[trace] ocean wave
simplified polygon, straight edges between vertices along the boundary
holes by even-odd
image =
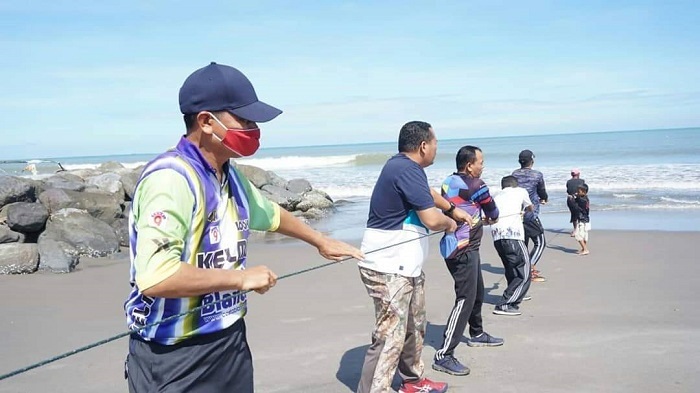
[[[366,154],[334,155],[335,156],[290,156],[259,158],[248,158],[235,160],[240,164],[256,166],[268,170],[281,170],[304,169],[315,168],[365,166],[379,166],[384,164],[391,156],[390,154],[376,153],[368,153]]]
[[[78,170],[93,169],[97,169],[103,163],[79,163],[75,164],[61,164],[67,170]],[[134,169],[147,163],[146,161],[140,161],[136,162],[125,162],[119,163],[126,168],[130,169]]]
[[[670,202],[675,204],[688,205],[696,205],[700,206],[700,200],[696,200],[680,199],[668,197],[660,197],[659,199],[666,202]]]
[[[624,199],[628,199],[637,198],[641,196],[637,194],[625,194],[619,193],[621,194],[615,193],[613,193],[613,197],[618,198]]]
[[[371,153],[367,154],[360,154],[355,157],[354,162],[355,166],[378,165],[382,165],[392,156],[391,154],[377,153]]]
[[[370,198],[373,188],[374,187],[361,187],[334,185],[328,185],[324,186],[319,186],[317,187],[325,192],[335,200],[337,199]]]
[[[336,156],[290,156],[263,158],[254,158],[236,159],[237,163],[245,165],[252,165],[267,170],[285,170],[323,167],[348,165],[354,161],[358,155],[340,155]]]
[[[591,211],[618,211],[623,210],[627,211],[634,210],[700,210],[700,204],[688,204],[666,203],[655,203],[653,204],[627,205],[623,204],[617,205],[605,205],[591,206]]]

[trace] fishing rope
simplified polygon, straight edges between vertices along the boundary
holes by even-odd
[[[111,342],[140,331],[178,318],[198,311],[205,307],[210,307],[229,299],[223,298],[217,301],[196,307],[192,309],[134,329],[113,336],[93,343],[41,361],[5,374],[0,375],[0,381],[32,370],[85,351]],[[297,271],[278,277],[277,281],[303,274],[352,259],[354,257],[346,257],[340,260],[325,263]],[[364,254],[369,254],[384,250],[417,240],[443,233],[444,230],[427,234],[366,252]],[[240,294],[246,294],[254,290],[240,291]]]
[[[199,306],[192,309],[163,319],[126,332],[121,333],[113,336],[41,361],[2,375],[0,375],[0,381],[29,371],[88,350],[97,347],[138,332],[178,318],[198,311],[205,307],[210,307],[229,299],[223,298],[214,302]],[[340,260],[325,263],[297,271],[278,277],[277,281],[303,274],[352,259],[354,257],[346,257]],[[444,233],[446,231],[442,230],[393,244],[366,252],[365,254],[369,254],[384,250],[424,238]],[[517,215],[521,215],[521,213],[500,216],[498,219]],[[254,290],[241,291],[240,294],[246,294]]]

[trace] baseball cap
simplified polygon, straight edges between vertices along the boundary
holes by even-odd
[[[282,111],[259,100],[251,83],[243,73],[232,67],[214,62],[193,72],[184,82],[179,92],[179,102],[181,114],[194,114],[203,111],[227,111],[245,120],[256,122],[267,122],[278,116]]]
[[[519,154],[519,161],[528,161],[535,158],[535,157],[534,153],[530,150],[529,150],[525,149],[527,150],[522,150]]]
[[[443,258],[447,259],[447,258],[451,257],[453,253],[457,250],[458,242],[455,233],[445,233],[440,241],[440,252]]]
[[[575,168],[571,170],[571,174],[574,175],[578,175],[580,174],[580,170],[576,168]]]

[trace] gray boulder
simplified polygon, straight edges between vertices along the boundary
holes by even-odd
[[[26,233],[37,232],[43,229],[49,214],[47,209],[43,205],[39,203],[18,202],[7,206],[7,224],[11,230]]]
[[[95,169],[85,168],[87,169],[77,169],[69,171],[68,173],[79,177],[84,180],[85,179],[89,177],[96,176],[101,174],[103,173]]]
[[[10,203],[23,201],[30,202],[34,202],[36,198],[34,185],[31,181],[12,176],[2,175],[0,173],[0,207]]]
[[[303,194],[312,190],[313,189],[309,181],[305,179],[290,179],[287,184],[286,189],[294,193],[299,194]]]
[[[120,218],[111,224],[112,228],[115,232],[119,241],[120,246],[125,247],[129,247],[129,243],[128,218]]]
[[[297,194],[291,192],[283,188],[271,185],[266,185],[262,187],[262,191],[266,192],[266,196],[271,200],[279,205],[286,210],[290,211],[295,209],[295,208],[302,200],[301,196]]]
[[[324,210],[322,209],[332,209],[334,205],[332,199],[324,192],[317,190],[313,190],[308,192],[303,195],[303,200],[295,208],[305,212],[313,208]]]
[[[105,173],[103,174],[86,178],[85,180],[86,184],[96,186],[98,189],[114,195],[123,200],[124,188],[122,183],[120,180],[121,176],[116,173]]]
[[[40,262],[38,268],[41,271],[46,271],[54,273],[71,273],[79,263],[79,254],[77,249],[64,241],[56,240],[42,234],[39,238],[38,243],[38,250],[40,257]]]
[[[7,243],[22,243],[24,239],[24,235],[18,232],[13,231],[8,227],[4,225],[0,225],[0,244]]]
[[[133,200],[135,189],[140,176],[140,172],[135,171],[131,171],[120,176],[120,180],[123,186],[124,191],[126,196],[126,200]]]
[[[52,214],[47,222],[46,229],[41,235],[39,239],[46,238],[65,242],[74,247],[80,255],[85,255],[95,257],[105,256],[113,253],[119,251],[119,241],[115,232],[107,223],[97,219],[86,212],[76,209],[69,208],[62,209]]]
[[[238,164],[237,167],[238,171],[246,177],[255,187],[260,188],[266,185],[271,184],[271,180],[268,172],[260,168],[252,166]]]
[[[37,270],[39,262],[39,256],[37,244],[10,243],[12,244],[0,244],[0,274],[27,274],[35,272]]]
[[[310,208],[300,215],[308,220],[318,220],[328,215],[328,210],[323,210],[316,208]]]
[[[50,189],[39,195],[39,199],[44,206],[48,209],[50,214],[65,208],[69,208],[85,210],[92,216],[110,224],[122,216],[121,200],[112,195],[106,193],[90,192],[77,192],[68,190],[56,189]]]
[[[267,173],[270,179],[270,184],[281,188],[287,189],[287,180],[281,177],[272,171],[267,171]]]
[[[61,189],[65,189],[73,191],[82,191],[86,189],[86,185],[84,181],[77,176],[68,174],[66,174],[71,176],[64,176],[56,175],[44,180],[44,188],[47,189],[57,188]]]
[[[104,163],[103,163],[97,167],[97,171],[104,173],[113,172],[118,172],[126,168],[121,163],[113,161],[109,161]]]

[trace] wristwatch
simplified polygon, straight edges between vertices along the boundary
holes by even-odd
[[[451,216],[456,207],[456,206],[453,202],[449,201],[450,206],[447,210],[443,210],[443,213],[448,216]]]

